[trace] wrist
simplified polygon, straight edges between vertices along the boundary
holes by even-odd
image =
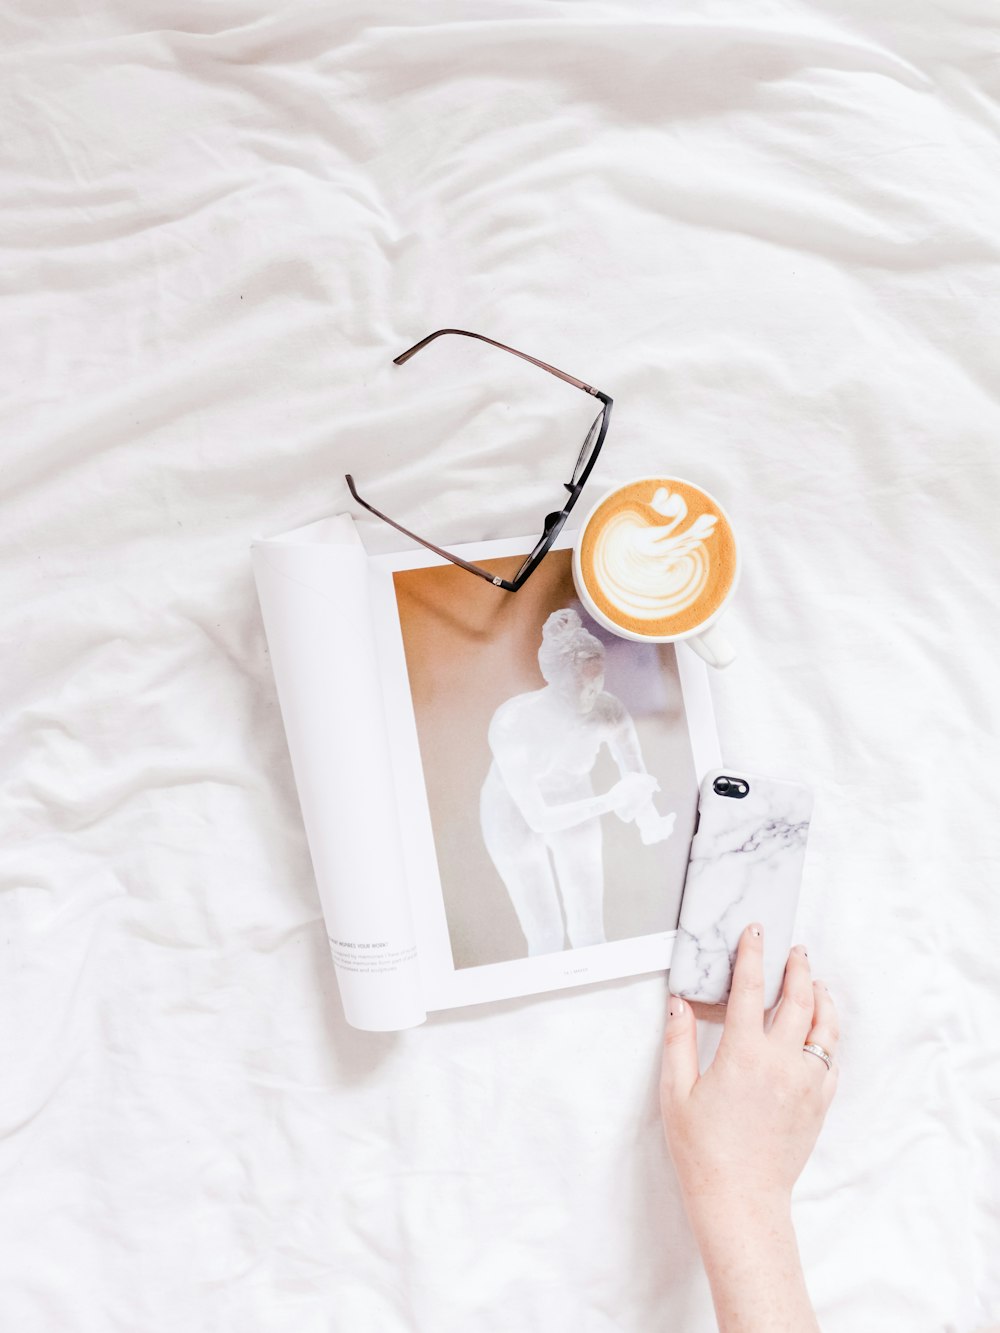
[[[745,1234],[749,1228],[759,1233],[763,1229],[783,1229],[791,1226],[791,1196],[789,1192],[778,1188],[771,1190],[733,1187],[717,1191],[684,1191],[684,1203],[692,1229],[699,1238],[725,1238],[734,1234]]]
[[[720,1333],[769,1333],[776,1329],[795,1329],[799,1333],[820,1333],[806,1286],[791,1215],[791,1195],[786,1191],[730,1190],[718,1193],[685,1195],[685,1203],[712,1291]]]

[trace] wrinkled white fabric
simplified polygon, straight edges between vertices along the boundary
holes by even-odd
[[[393,1037],[350,1031],[339,1007],[251,578],[249,542],[349,506],[344,471],[373,502],[438,542],[539,531],[590,423],[592,400],[524,363],[465,339],[441,340],[401,368],[390,359],[435,327],[463,326],[517,346],[614,396],[612,428],[588,494],[631,476],[669,470],[719,496],[743,541],[743,577],[727,626],[741,655],[713,684],[726,760],[818,788],[798,930],[842,1014],[841,1087],[793,1204],[804,1265],[824,1333],[965,1333],[1000,1318],[997,706],[1000,218],[1000,36],[989,0],[580,0],[494,0],[268,5],[259,0],[88,5],[52,0],[0,14],[0,218],[3,838],[1,842],[0,1327],[24,1333],[640,1333],[713,1330],[710,1296],[661,1139],[655,1089],[666,989],[663,975],[450,1014]],[[388,549],[395,535],[365,518],[372,549]]]

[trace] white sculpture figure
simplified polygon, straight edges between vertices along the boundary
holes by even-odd
[[[612,812],[637,826],[642,842],[648,845],[669,838],[677,815],[659,815],[652,801],[660,783],[646,771],[635,726],[623,703],[604,689],[604,645],[584,628],[577,611],[567,608],[552,613],[545,622],[538,659],[545,687],[507,699],[494,713],[487,736],[493,759],[481,792],[480,813],[484,842],[513,903],[531,955],[560,951],[564,945],[563,905],[571,947],[605,943],[601,817]],[[596,796],[590,776],[603,744],[608,746],[622,776],[608,792]]]

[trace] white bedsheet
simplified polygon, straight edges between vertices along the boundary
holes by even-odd
[[[745,575],[730,625],[741,658],[712,681],[727,761],[815,783],[819,796],[798,929],[843,1016],[840,1089],[793,1205],[804,1263],[824,1333],[966,1333],[1000,1318],[997,584],[1000,414],[1000,29],[990,0],[493,1],[269,6],[259,0],[91,5],[48,0],[0,16],[2,377],[3,796],[0,1141],[0,1328],[25,1333],[644,1333],[714,1329],[709,1293],[661,1140],[655,1090],[665,993],[663,975],[441,1016],[396,1037],[350,1031],[339,1008],[251,579],[249,541],[347,507],[346,469],[375,503],[439,541],[518,534],[541,519],[571,465],[585,397],[493,350],[455,338],[397,369],[390,358],[435,327],[462,326],[519,346],[614,395],[615,417],[591,491],[637,473],[669,469],[717,492],[744,536]],[[373,550],[393,541],[370,520]]]

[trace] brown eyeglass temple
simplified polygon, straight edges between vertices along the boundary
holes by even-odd
[[[401,365],[436,338],[448,334],[455,334],[483,341],[499,349],[504,350],[552,374],[577,388],[597,397],[603,397],[597,389],[544,362],[490,338],[463,329],[441,329],[428,335],[398,356],[393,358],[394,364]]]
[[[459,557],[444,550],[418,535],[397,522],[362,498],[357,491],[352,474],[346,474],[345,477],[350,491],[355,500],[367,510],[422,546],[449,561],[497,586],[503,586],[504,582],[495,575]]]

